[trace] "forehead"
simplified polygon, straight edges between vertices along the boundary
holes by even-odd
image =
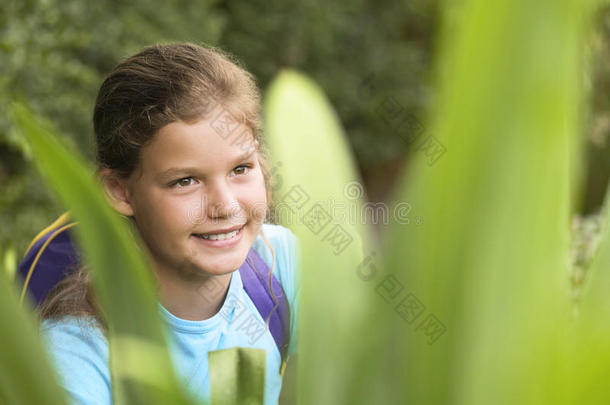
[[[211,119],[204,119],[192,123],[178,122],[171,123],[165,126],[158,131],[151,142],[141,149],[140,164],[144,173],[157,174],[172,168],[191,167],[196,167],[202,170],[211,170],[233,164],[236,160],[240,160],[255,152],[253,133],[246,125],[240,124],[231,132],[230,136],[221,136],[222,133]]]

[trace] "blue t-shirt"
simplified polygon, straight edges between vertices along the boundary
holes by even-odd
[[[234,271],[231,277],[227,296],[219,312],[210,318],[202,321],[194,321],[181,319],[171,314],[159,303],[160,312],[168,331],[168,346],[178,377],[195,402],[209,401],[210,393],[207,352],[239,346],[264,349],[266,353],[265,405],[277,404],[282,383],[280,373],[281,357],[274,340],[263,319],[244,289],[239,271]],[[101,331],[86,318],[64,317],[58,320],[47,319],[42,323],[41,334],[50,354],[61,384],[68,393],[71,403],[89,405],[112,405],[111,381],[108,363],[108,343]],[[283,289],[289,304],[291,317],[289,354],[295,354],[297,345],[297,320],[300,283],[298,279],[298,244],[295,235],[288,229],[279,225],[263,224],[262,230],[275,251],[275,266],[273,272]],[[265,262],[271,267],[272,254],[260,235],[254,242],[253,247]]]

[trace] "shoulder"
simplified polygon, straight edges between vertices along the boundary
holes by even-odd
[[[261,228],[261,233],[263,233],[275,248],[276,243],[279,247],[282,244],[297,244],[297,239],[293,232],[289,229],[281,225],[272,224],[264,223]],[[256,241],[259,242],[263,242],[260,234]]]
[[[298,240],[294,233],[289,229],[281,225],[267,224],[263,224],[261,231],[266,237],[273,249],[275,257],[273,273],[276,277],[284,289],[288,297],[294,296],[296,286],[298,279],[300,259],[299,245]],[[272,253],[260,234],[255,241],[253,247],[265,262],[270,266],[272,262]]]
[[[94,350],[101,356],[107,355],[108,351],[108,346],[106,338],[101,330],[92,317],[85,317],[66,316],[56,319],[47,319],[42,322],[40,329],[41,334],[50,348],[67,348],[74,349],[87,347]]]
[[[66,316],[58,319],[48,319],[43,321],[40,328],[40,333],[48,353],[57,372],[61,384],[68,393],[72,399],[82,404],[111,404],[110,375],[108,363],[108,345],[107,340],[101,330],[91,318]]]

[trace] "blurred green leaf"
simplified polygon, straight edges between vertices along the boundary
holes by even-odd
[[[432,345],[421,344],[408,325],[403,328],[385,328],[387,335],[399,333],[406,338],[396,344],[378,367],[386,371],[385,385],[406,403],[429,404],[516,404],[566,403],[591,382],[569,367],[578,351],[567,316],[569,312],[568,256],[571,183],[579,143],[581,103],[581,49],[586,8],[581,1],[546,1],[530,2],[470,0],[456,5],[450,21],[446,22],[439,62],[439,102],[434,112],[433,131],[448,150],[445,157],[431,168],[419,157],[409,169],[409,178],[396,193],[399,199],[406,199],[421,211],[426,224],[418,229],[394,226],[388,240],[390,244],[388,267],[402,270],[405,283],[427,307],[414,329],[424,334],[443,333]],[[586,355],[584,364],[603,364]],[[602,404],[608,396],[590,397]]]
[[[58,384],[55,372],[51,365],[47,353],[43,348],[38,337],[37,326],[32,316],[30,308],[21,307],[13,285],[4,276],[0,276],[0,341],[4,347],[0,352],[0,402],[9,404],[25,404],[56,405],[67,404],[64,393]],[[5,274],[6,270],[0,263],[0,272]]]
[[[18,125],[30,143],[38,168],[49,184],[59,195],[80,225],[75,226],[77,239],[92,270],[94,287],[108,321],[111,371],[113,380],[113,394],[116,404],[188,404],[175,378],[159,316],[156,298],[154,294],[150,264],[134,240],[125,222],[110,208],[92,174],[92,170],[57,141],[57,136],[37,119],[22,105],[14,104],[11,109]]]
[[[336,116],[319,87],[299,73],[284,70],[275,80],[268,91],[265,107],[266,134],[276,166],[282,164],[282,182],[277,194],[277,209],[282,224],[294,230],[299,239],[303,259],[301,300],[300,305],[298,384],[299,400],[306,404],[339,403],[352,403],[357,394],[355,386],[366,373],[358,355],[370,352],[372,343],[367,334],[369,323],[374,317],[374,307],[370,304],[374,297],[374,288],[357,276],[357,266],[362,262],[363,250],[375,250],[373,242],[361,217],[363,188],[358,179],[345,137]]]
[[[264,400],[265,384],[266,352],[262,349],[236,347],[228,349],[213,351],[208,353],[208,364],[210,379],[212,405],[231,405],[235,404],[252,405],[262,405]]]

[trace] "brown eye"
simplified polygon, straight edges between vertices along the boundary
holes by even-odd
[[[239,175],[243,175],[247,173],[250,168],[249,166],[245,165],[240,165],[234,169],[235,174]]]
[[[190,185],[192,184],[191,182],[195,180],[191,177],[187,177],[177,180],[178,181],[174,182],[174,185],[177,185],[181,187],[185,187]]]

